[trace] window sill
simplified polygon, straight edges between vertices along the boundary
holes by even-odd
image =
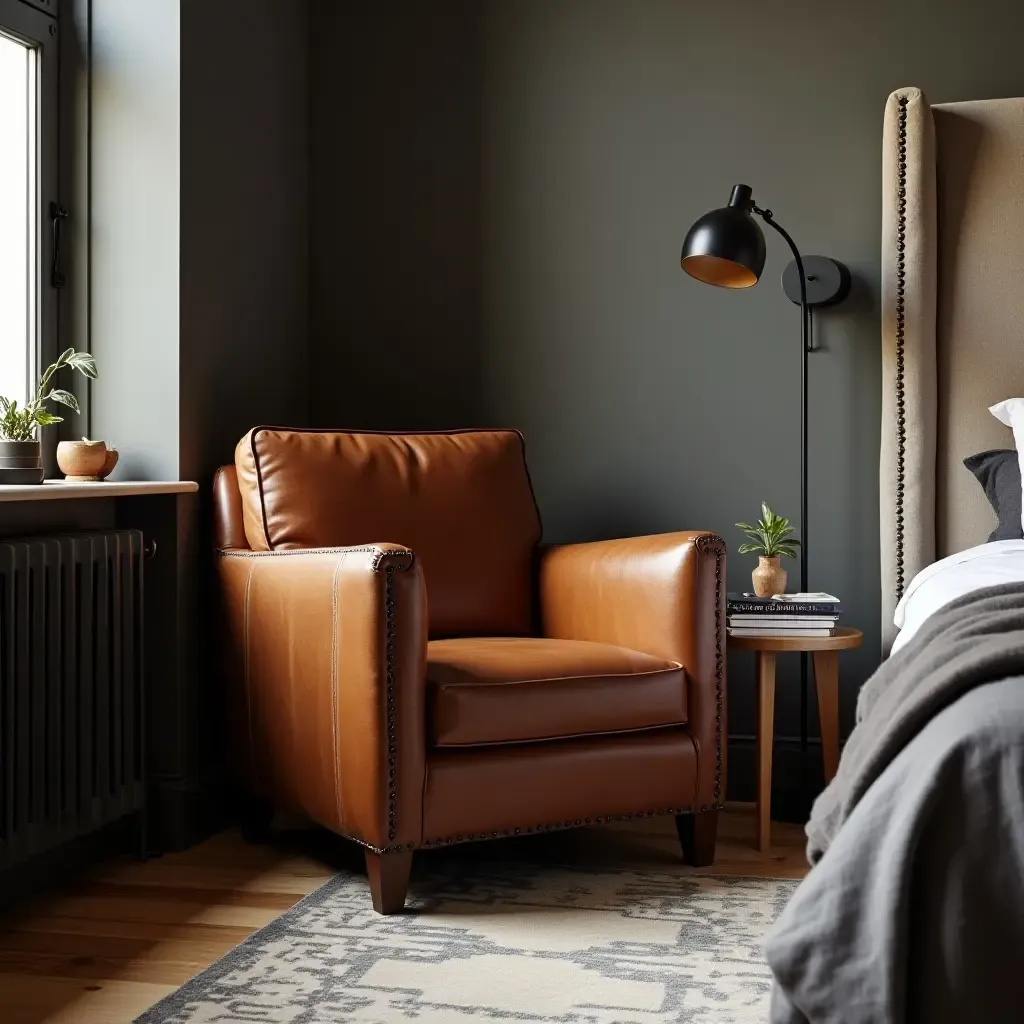
[[[50,500],[61,500],[181,494],[197,492],[198,484],[192,481],[113,481],[70,483],[63,480],[46,480],[42,485],[0,485],[0,503],[7,502]]]

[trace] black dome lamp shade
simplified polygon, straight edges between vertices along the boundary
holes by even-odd
[[[812,351],[810,313],[812,307],[832,305],[842,300],[849,292],[850,276],[846,266],[827,257],[813,256],[803,259],[791,235],[774,220],[772,211],[755,206],[750,186],[739,184],[733,187],[728,205],[705,214],[694,223],[685,236],[681,254],[681,268],[700,282],[731,289],[748,288],[757,283],[763,270],[766,257],[765,238],[754,214],[782,235],[794,257],[783,275],[784,292],[801,307],[801,346],[800,591],[808,591],[807,437],[808,411],[808,352]],[[807,659],[805,653],[801,659],[801,751],[804,756],[807,750]]]
[[[735,185],[728,206],[707,213],[696,221],[687,233],[682,247],[681,262],[682,269],[699,281],[721,287],[732,288],[747,288],[756,284],[764,267],[766,252],[764,234],[751,213],[752,205],[750,186]]]

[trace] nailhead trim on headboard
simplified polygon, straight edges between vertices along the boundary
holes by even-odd
[[[895,522],[896,530],[896,601],[901,599],[904,589],[904,490],[906,434],[905,371],[905,313],[907,173],[907,97],[901,95],[899,99],[898,142],[898,187],[896,325],[896,399],[897,453]]]

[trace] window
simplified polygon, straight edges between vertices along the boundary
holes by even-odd
[[[39,9],[47,4],[22,0],[0,0],[0,393],[23,403],[42,359],[56,350],[57,305],[53,279],[54,236],[49,205],[57,203],[57,20]]]

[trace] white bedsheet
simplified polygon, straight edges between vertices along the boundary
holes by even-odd
[[[895,610],[894,622],[899,631],[892,648],[893,653],[909,640],[931,614],[957,598],[976,590],[1005,583],[1024,580],[1024,540],[1008,540],[983,544],[949,556],[929,565],[914,577]]]

